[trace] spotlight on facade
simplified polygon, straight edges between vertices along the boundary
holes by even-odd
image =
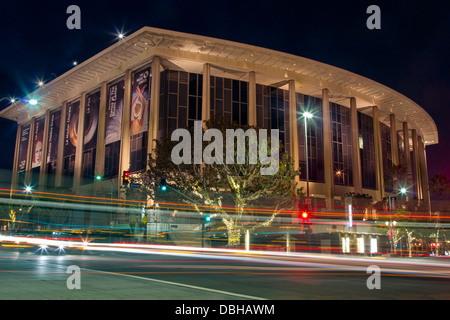
[[[43,87],[44,86],[44,82],[43,81],[39,81],[38,83],[39,87]]]
[[[73,61],[72,63],[74,67],[75,66],[78,64],[77,61]]]
[[[405,187],[401,187],[403,188],[400,188],[400,193],[402,194],[406,194],[407,193],[407,189]]]
[[[30,105],[37,105],[37,103],[38,103],[36,99],[31,99],[28,101]]]
[[[119,33],[118,36],[118,37],[120,40],[124,39],[125,35],[123,33]]]

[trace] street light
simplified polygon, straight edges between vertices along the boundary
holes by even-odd
[[[309,203],[309,168],[308,149],[308,145],[307,126],[307,119],[309,119],[313,118],[313,114],[310,112],[307,111],[303,112],[305,136],[305,152],[306,170],[307,190],[307,197]]]
[[[392,222],[393,200],[396,202],[396,196],[402,194],[402,195],[406,195],[407,193],[407,188],[405,187],[401,187],[394,196],[390,191],[388,195],[389,215],[390,213],[389,221],[390,219],[389,224],[391,235],[391,250],[393,250],[393,238],[392,240],[393,235],[393,231],[392,226],[394,226],[396,225],[396,221]]]
[[[110,240],[112,236],[112,229],[111,231],[113,216],[112,204],[113,196],[113,192],[114,184],[112,180],[110,179],[106,180],[109,181],[111,184],[110,202],[111,209],[110,224]],[[98,181],[102,181],[103,179],[104,178],[100,175],[96,175],[95,178]]]
[[[16,102],[16,99],[13,97],[2,97],[4,98],[0,98],[0,101],[7,100],[11,103],[11,104]]]

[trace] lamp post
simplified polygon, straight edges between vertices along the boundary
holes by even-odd
[[[110,229],[112,225],[112,219],[113,215],[112,210],[113,212],[112,208],[113,192],[114,185],[111,179],[106,180],[109,181],[111,184],[110,200],[111,210],[110,225]],[[104,178],[100,175],[98,175],[94,178],[98,181],[102,181],[103,179]],[[110,233],[110,237],[111,239],[111,235]]]
[[[397,198],[393,196],[391,192],[390,192],[388,196],[389,216],[389,223],[391,238],[391,250],[392,252],[394,248],[393,245],[393,238],[394,236],[392,227],[393,225],[395,226],[396,225],[396,221],[392,222],[392,217],[393,205],[392,201]],[[401,187],[395,195],[395,196],[400,195],[406,195],[407,193],[407,188],[403,187]]]
[[[309,168],[308,149],[309,145],[308,144],[307,125],[307,120],[312,118],[313,116],[313,114],[307,111],[306,110],[303,114],[304,121],[305,139],[305,153],[306,171],[307,191],[307,200],[309,205]]]

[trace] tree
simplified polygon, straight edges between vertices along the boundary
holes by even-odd
[[[450,181],[447,176],[441,173],[437,174],[436,174],[430,179],[429,183],[429,187],[431,192],[437,194],[441,201],[444,194],[449,192],[450,190]]]
[[[386,189],[391,190],[395,190],[407,185],[407,167],[404,165],[393,165],[389,168],[388,168],[384,175],[384,184]]]
[[[172,160],[172,153],[178,143],[167,138],[161,141],[156,141],[156,146],[149,158],[147,170],[141,172],[138,179],[143,185],[143,190],[154,199],[159,181],[165,179],[168,189],[176,190],[180,195],[180,200],[193,205],[198,213],[208,211],[220,217],[227,230],[229,246],[235,246],[240,244],[240,237],[246,229],[252,231],[259,227],[270,225],[277,214],[284,210],[294,208],[295,201],[301,196],[301,191],[296,184],[296,177],[300,175],[299,170],[295,170],[293,162],[287,153],[283,153],[279,159],[277,171],[272,175],[263,175],[261,170],[268,166],[259,159],[255,164],[252,158],[250,136],[247,136],[244,150],[239,148],[239,143],[232,146],[234,159],[241,157],[242,163],[232,163],[220,162],[220,154],[225,155],[229,147],[223,142],[221,147],[216,135],[209,145],[203,140],[200,151],[193,146],[191,150],[184,150],[182,155],[190,164],[183,163],[175,164]],[[215,133],[221,133],[222,137],[226,136],[227,130],[246,130],[253,129],[258,133],[258,128],[247,126],[240,126],[236,124],[228,125],[220,120],[213,119],[206,122],[202,130],[202,137],[210,129],[216,129]],[[265,203],[264,207],[273,209],[270,215],[255,223],[249,224],[243,223],[243,217],[249,207],[258,203]],[[199,152],[211,151],[213,145],[217,146],[211,154],[216,162],[200,163],[194,161]],[[279,150],[271,150],[272,142],[269,138],[266,145],[268,154],[272,155]],[[234,210],[226,210],[227,206],[232,206]],[[190,135],[195,134],[191,128]]]

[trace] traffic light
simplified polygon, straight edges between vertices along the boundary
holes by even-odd
[[[309,217],[308,212],[304,211],[303,211],[301,215],[302,217],[302,219],[308,219],[308,215]]]
[[[205,217],[205,222],[207,222],[207,223],[211,221],[211,217],[208,215],[206,216]]]
[[[125,186],[126,185],[129,183],[130,173],[129,171],[123,171],[123,175],[122,178],[123,178],[122,182]]]
[[[161,178],[160,183],[160,188],[162,191],[166,191],[167,189],[167,183],[165,178]]]

